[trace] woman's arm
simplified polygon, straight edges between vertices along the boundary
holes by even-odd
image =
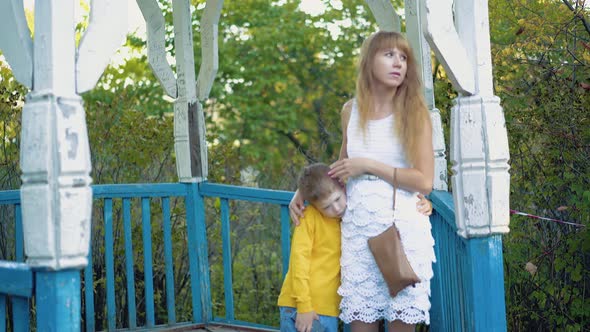
[[[350,100],[344,104],[341,113],[341,122],[342,138],[342,142],[338,160],[342,160],[348,158],[347,151],[347,129],[352,109],[353,100]]]

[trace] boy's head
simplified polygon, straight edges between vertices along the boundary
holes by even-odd
[[[342,217],[346,208],[346,195],[344,189],[336,179],[331,178],[328,174],[330,170],[328,165],[321,163],[315,163],[304,168],[298,180],[298,187],[303,199],[306,200],[322,213],[325,217],[336,218]]]

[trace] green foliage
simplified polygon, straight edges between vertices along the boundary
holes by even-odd
[[[511,208],[543,216],[585,224],[584,228],[563,225],[516,216],[511,219],[511,232],[504,237],[505,274],[509,329],[515,331],[577,331],[586,330],[590,317],[590,308],[588,291],[590,284],[590,231],[590,201],[587,193],[590,186],[590,138],[588,113],[590,102],[590,56],[588,44],[590,33],[584,26],[581,18],[588,18],[588,11],[580,8],[572,10],[565,5],[571,1],[499,1],[490,1],[491,31],[496,92],[502,99],[509,136],[511,159]]]
[[[17,82],[14,78],[9,68],[0,62],[0,160],[0,190],[14,189],[18,189],[20,183],[19,179],[20,173],[19,160],[20,124],[22,110],[26,88]]]
[[[333,9],[315,17],[296,9],[300,1],[287,1],[280,5],[266,1],[225,2],[219,29],[222,42],[219,47],[220,57],[219,71],[206,110],[208,129],[216,138],[215,144],[235,146],[241,169],[252,167],[259,176],[259,181],[274,188],[293,189],[293,180],[301,165],[310,160],[321,160],[329,162],[337,158],[340,140],[340,125],[339,110],[354,90],[354,53],[358,47],[360,38],[375,28],[368,23],[366,10],[360,1],[346,2],[340,10]],[[346,19],[352,20],[350,26],[342,26],[340,35],[334,38],[328,29],[329,24]],[[195,33],[195,45],[200,45],[200,37]]]
[[[18,189],[20,184],[19,149],[21,122],[21,115],[24,102],[25,88],[15,80],[9,68],[0,62],[0,190],[9,190]],[[15,229],[13,220],[15,219],[15,212],[12,206],[0,206],[0,259],[5,260],[15,260],[16,256],[14,251],[15,243]]]

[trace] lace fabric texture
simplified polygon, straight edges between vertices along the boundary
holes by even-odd
[[[350,178],[347,183],[347,209],[341,224],[342,253],[341,260],[341,285],[338,292],[342,296],[340,317],[346,324],[356,320],[369,323],[382,319],[390,321],[400,320],[408,324],[429,323],[430,295],[430,280],[433,276],[432,263],[435,262],[434,245],[429,218],[416,211],[417,194],[397,188],[395,220],[393,206],[393,186],[380,179]],[[411,266],[422,281],[418,284],[404,288],[394,299],[389,295],[387,286],[368,247],[367,239],[384,231],[394,223],[398,229],[403,247]],[[364,157],[369,157],[373,154],[378,154],[380,159],[396,167],[404,167],[406,160],[400,160],[400,154],[394,151],[392,155],[383,155],[384,148],[375,150],[375,146],[391,145],[391,140],[395,140],[395,150],[401,147],[396,137],[382,138],[392,132],[391,121],[377,120],[381,123],[370,123],[371,135],[376,131],[380,132],[379,139],[362,142],[364,138],[356,136],[350,126],[357,118],[355,104],[349,123],[349,142],[355,142],[353,148],[348,150],[350,157],[354,157],[357,151],[361,151]]]

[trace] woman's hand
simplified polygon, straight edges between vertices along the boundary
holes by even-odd
[[[331,170],[327,174],[334,178],[338,178],[343,184],[348,178],[360,175],[366,172],[365,167],[367,161],[363,158],[346,158],[337,161],[330,165]]]
[[[293,223],[297,226],[300,224],[299,218],[303,216],[303,210],[305,209],[304,202],[299,193],[299,190],[297,190],[289,204],[289,213]]]
[[[433,207],[432,208],[432,204],[428,199],[427,200],[423,194],[418,194],[418,198],[420,199],[416,204],[417,211],[429,217],[432,213]]]

